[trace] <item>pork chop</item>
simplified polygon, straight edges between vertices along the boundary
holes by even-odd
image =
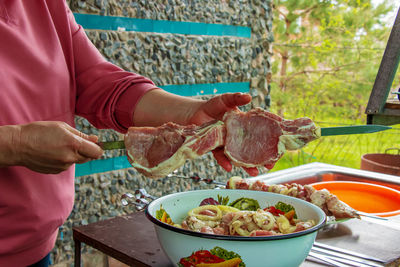
[[[293,120],[286,120],[274,114],[260,108],[256,108],[248,112],[234,111],[227,112],[223,119],[227,131],[224,150],[228,158],[232,161],[234,165],[244,167],[253,167],[269,165],[272,166],[282,157],[286,150],[296,150],[302,148],[309,142],[320,137],[320,128],[315,125],[311,119],[307,118],[300,118]]]
[[[227,112],[224,116],[222,121],[215,121],[199,126],[193,125],[183,126],[170,122],[158,127],[130,127],[125,137],[125,144],[129,161],[138,171],[149,177],[156,178],[164,177],[183,165],[187,159],[194,159],[218,147],[224,146],[225,155],[237,166],[246,167],[255,167],[272,165],[279,160],[286,150],[297,150],[320,136],[320,130],[309,118],[301,118],[294,120],[286,120],[270,112],[257,108],[248,112],[234,111]]]
[[[140,172],[149,177],[154,178],[158,178],[166,176],[176,169],[184,164],[187,159],[194,159],[224,144],[225,134],[225,128],[223,122],[219,121],[215,121],[199,126],[193,125],[183,126],[170,122],[158,127],[130,127],[125,136],[125,145],[129,162]]]

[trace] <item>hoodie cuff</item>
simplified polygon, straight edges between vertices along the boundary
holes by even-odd
[[[133,115],[137,104],[144,95],[148,92],[155,89],[161,89],[150,83],[142,83],[138,84],[134,84],[129,87],[121,94],[116,102],[115,117],[120,126],[125,129],[125,133],[129,127],[133,126]]]

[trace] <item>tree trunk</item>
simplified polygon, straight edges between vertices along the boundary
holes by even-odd
[[[281,54],[281,62],[280,79],[280,88],[282,92],[284,92],[286,88],[286,79],[287,67],[287,63],[289,58],[288,53],[288,51],[283,51]]]

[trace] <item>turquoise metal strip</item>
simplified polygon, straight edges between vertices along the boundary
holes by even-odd
[[[371,124],[369,125],[356,125],[352,126],[330,127],[325,127],[321,128],[321,136],[346,135],[355,134],[364,134],[377,132],[391,129],[393,128],[389,126],[379,125],[375,125]]]
[[[210,95],[226,93],[236,93],[234,92],[248,93],[250,90],[250,82],[242,82],[240,83],[223,83],[201,84],[195,84],[173,85],[169,85],[159,86],[163,89],[171,93],[177,94],[183,96],[193,96]]]
[[[81,164],[76,164],[75,169],[75,176],[77,177],[87,175],[104,172],[117,170],[132,167],[127,158],[127,156],[122,156],[118,157],[110,158],[106,159],[89,161],[89,162]]]
[[[215,24],[192,22],[175,21],[159,20],[141,19],[125,17],[105,16],[87,14],[73,13],[78,24],[82,25],[83,28],[87,29],[110,30],[116,30],[123,29],[127,31],[147,32],[166,33],[178,34],[195,35],[231,36],[247,38],[251,37],[251,27],[238,26],[219,24]]]

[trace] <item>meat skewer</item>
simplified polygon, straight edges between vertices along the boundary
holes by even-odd
[[[298,150],[309,142],[320,137],[320,129],[309,118],[300,118],[293,120],[286,120],[263,109],[257,108],[246,112],[234,110],[226,113],[221,121],[215,121],[199,126],[194,125],[182,126],[170,122],[159,127],[130,127],[125,137],[125,144],[129,161],[138,171],[149,177],[156,178],[164,177],[184,164],[186,160],[196,158],[219,147],[224,147],[224,152],[234,165],[241,167],[251,167],[272,166],[282,157],[286,150]]]
[[[173,177],[178,178],[191,180],[196,183],[203,182],[207,184],[214,184],[218,186],[225,186],[226,184],[227,183],[221,182],[219,182],[214,180],[210,178],[202,178],[196,175],[190,176],[185,176],[173,174],[168,174],[167,177]]]
[[[199,126],[194,125],[184,126],[179,125],[170,122],[159,127],[130,127],[125,137],[125,142],[128,159],[134,168],[148,177],[155,178],[164,177],[176,169],[184,164],[187,159],[194,159],[224,144],[225,134],[225,129],[224,124],[220,121],[214,122]]]
[[[300,118],[293,120],[286,120],[274,114],[261,109],[260,107],[246,112],[240,112],[234,111],[226,113],[223,119],[226,127],[226,137],[224,151],[227,156],[236,166],[245,167],[256,167],[268,165],[272,166],[282,157],[286,150],[297,150],[303,147],[309,142],[321,137],[320,128],[315,125],[311,119],[307,118]]]
[[[231,177],[226,183],[215,181],[210,178],[201,178],[196,175],[190,177],[172,174],[168,177],[174,177],[193,180],[195,182],[203,181],[208,184],[224,185],[226,189],[236,189],[253,190],[270,192],[282,194],[299,198],[317,205],[317,206],[321,207],[328,216],[333,216],[337,219],[344,218],[360,218],[360,215],[375,218],[377,217],[354,210],[346,204],[341,201],[327,190],[317,190],[310,185],[303,185],[294,183],[288,184],[268,184],[258,180],[254,182],[250,182],[238,176]]]
[[[352,208],[345,203],[339,200],[336,196],[325,189],[317,190],[310,185],[303,185],[294,183],[281,185],[282,184],[275,184],[271,185],[259,180],[251,183],[238,176],[234,176],[228,180],[226,187],[228,189],[236,189],[253,190],[277,193],[299,198],[312,203],[318,206],[329,216],[333,216],[337,219],[352,218],[361,218],[357,211]]]

